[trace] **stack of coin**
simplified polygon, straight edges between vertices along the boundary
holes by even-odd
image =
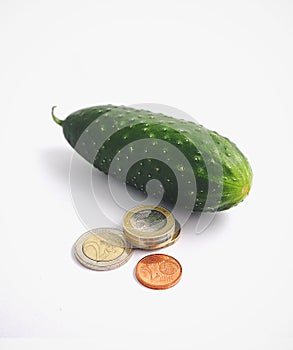
[[[179,223],[167,209],[157,206],[141,206],[130,209],[125,215],[123,221],[123,229],[126,240],[128,241],[133,248],[137,248],[149,250],[157,249],[165,247],[176,242],[179,237],[181,229]]]
[[[131,256],[134,248],[153,250],[163,248],[175,243],[179,239],[181,231],[181,227],[179,223],[167,209],[157,206],[140,206],[130,209],[125,215],[123,221],[123,231],[115,228],[95,228],[83,234],[75,243],[74,253],[77,260],[84,266],[90,269],[97,270],[109,270],[117,268],[127,262]]]

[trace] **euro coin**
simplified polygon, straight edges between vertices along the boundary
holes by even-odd
[[[84,266],[90,269],[97,270],[112,270],[126,263],[132,255],[132,250],[126,240],[122,231],[114,228],[96,228],[84,233],[75,243],[74,253],[77,260]]]
[[[175,227],[175,221],[174,217],[167,209],[156,206],[140,206],[130,209],[125,215],[123,221],[123,228],[126,239],[135,247],[141,248],[145,248],[151,245],[159,244],[170,239],[174,233]]]
[[[145,286],[152,289],[166,289],[171,287],[178,283],[181,277],[182,273],[182,268],[180,263],[174,258],[168,255],[162,254],[152,254],[143,258],[137,263],[136,268],[136,277],[139,282]]]
[[[165,248],[172,245],[178,241],[180,237],[181,233],[181,226],[179,222],[175,218],[175,231],[171,238],[166,241],[163,242],[156,245],[150,245],[146,248],[144,249],[150,250],[154,250],[158,249]]]

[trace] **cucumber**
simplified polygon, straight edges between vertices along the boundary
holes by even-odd
[[[251,168],[247,159],[234,143],[227,138],[196,123],[149,111],[122,106],[104,105],[81,109],[71,114],[64,120],[58,119],[54,114],[54,106],[52,110],[52,116],[55,122],[63,127],[63,132],[66,139],[76,151],[96,168],[105,173],[113,176],[143,192],[147,192],[147,185],[150,179],[160,180],[161,185],[153,194],[172,204],[178,203],[182,206],[193,211],[220,211],[228,209],[240,203],[249,193],[253,177]]]

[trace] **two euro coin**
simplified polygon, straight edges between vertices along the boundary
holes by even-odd
[[[75,243],[74,253],[77,260],[84,266],[90,269],[97,270],[112,270],[126,263],[132,255],[132,250],[125,238],[123,232],[114,228],[96,228],[84,233]]]

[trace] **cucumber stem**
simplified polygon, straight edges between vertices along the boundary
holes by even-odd
[[[63,121],[59,119],[54,115],[54,111],[56,107],[57,106],[53,106],[51,110],[51,114],[53,119],[57,124],[62,126],[62,125],[64,121]]]

